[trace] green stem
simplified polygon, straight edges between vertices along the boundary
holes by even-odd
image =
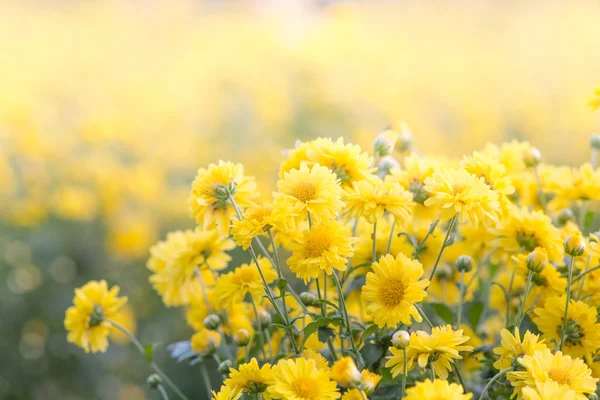
[[[468,392],[461,374],[457,365],[453,363],[453,367],[459,381],[462,387],[465,394],[468,393]]]
[[[259,345],[261,348],[263,355],[265,361],[267,361],[267,356],[266,352],[264,348],[265,346],[265,342],[264,333],[261,321],[259,316],[258,311],[255,300],[252,296],[250,296],[251,304],[253,308],[255,315],[257,325],[259,340]]]
[[[402,389],[400,398],[403,399],[405,395],[406,391],[407,371],[407,354],[406,347],[404,347],[403,350],[403,368],[402,385]]]
[[[427,324],[430,328],[433,328],[434,326],[428,318],[423,310],[420,306],[420,305],[415,303],[414,305],[417,310]]]
[[[600,265],[598,265],[586,270],[573,279],[572,283],[574,283],[586,276],[588,274],[596,270],[600,269]]]
[[[441,247],[429,278],[430,284],[433,279],[437,268],[445,248],[446,248],[449,240],[450,235],[453,230],[455,225],[458,218],[458,212],[450,219],[447,231]]]
[[[169,397],[164,387],[160,384],[157,387],[157,389],[161,395],[162,399],[165,400],[169,400]]]
[[[144,357],[146,357],[146,352],[144,347],[135,335],[134,335],[122,325],[110,319],[106,319],[106,321],[125,334],[132,342]],[[173,391],[183,400],[189,400],[188,398],[168,377],[152,360],[151,365],[154,370]]]
[[[386,254],[390,254],[392,241],[393,239],[396,224],[396,220],[394,218],[393,220],[387,245]]]
[[[542,183],[541,178],[539,172],[539,167],[536,165],[534,169],[535,174],[538,186],[538,192],[537,190],[538,200],[543,210],[547,215],[547,211],[543,192],[542,187]]]
[[[533,274],[533,270],[529,270],[529,271],[525,287],[525,290],[523,299],[521,302],[516,319],[515,320],[515,327],[520,327],[522,320],[524,317],[524,309],[527,298],[531,289],[531,283]]]
[[[580,276],[583,276],[581,280],[580,285],[578,292],[577,299],[578,300],[580,299],[584,288],[585,276],[587,272],[590,263],[591,257],[591,255],[589,255],[587,259],[586,264],[584,270]]]
[[[200,363],[200,369],[205,388],[208,395],[208,399],[212,398],[211,387],[212,389],[212,384],[211,384],[209,376],[204,363]]]
[[[512,371],[513,369],[512,367],[499,371],[495,376],[491,378],[484,388],[481,394],[480,399],[481,400],[485,400],[484,396],[495,381],[508,372]]]
[[[197,278],[201,287],[202,295],[204,299],[209,313],[213,313],[213,311],[209,301],[208,294],[203,278],[201,275],[201,271],[197,266],[194,271]]]
[[[512,297],[512,292],[515,274],[516,273],[514,269],[513,269],[510,280],[509,285],[509,286],[506,297],[506,320],[505,325],[507,329],[509,325],[509,320],[510,308]]]
[[[372,262],[376,262],[377,261],[376,257],[377,257],[376,245],[377,225],[377,221],[375,221],[375,222],[373,225],[373,231],[371,236],[372,240]]]
[[[561,339],[558,346],[558,351],[562,351],[562,348],[564,343],[566,331],[568,320],[567,321],[568,313],[568,309],[571,297],[572,275],[574,263],[574,258],[575,258],[572,254],[570,257],[569,267],[568,278],[566,293],[566,301],[563,322],[563,326],[561,332]]]
[[[361,369],[364,365],[364,361],[357,348],[355,343],[354,338],[352,333],[350,320],[344,296],[343,289],[335,271],[333,271],[332,276],[337,288],[339,299],[340,305],[342,309],[342,315],[345,320],[346,327],[353,353],[359,362],[359,366]]]
[[[459,301],[457,315],[457,324],[456,329],[460,329],[462,317],[462,312],[465,292],[464,285],[465,270],[461,271],[460,281],[459,294]]]

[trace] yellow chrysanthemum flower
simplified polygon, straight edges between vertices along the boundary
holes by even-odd
[[[216,331],[206,329],[202,329],[201,331],[197,332],[192,336],[191,341],[191,346],[194,351],[199,354],[203,355],[212,353],[221,346],[222,340],[221,334]]]
[[[433,328],[431,334],[424,331],[411,332],[410,345],[406,348],[407,356],[407,370],[410,371],[416,365],[423,369],[429,366],[433,368],[435,375],[443,379],[447,379],[448,373],[451,369],[451,364],[454,359],[462,359],[460,352],[465,351],[470,352],[474,349],[470,346],[462,345],[469,340],[469,336],[464,336],[462,330],[453,331],[451,325],[447,325]],[[390,347],[392,356],[387,357],[386,367],[392,367],[391,374],[395,377],[403,372],[404,358],[403,351],[394,347]]]
[[[219,392],[211,391],[212,395],[212,399],[210,400],[238,400],[242,396],[242,392],[238,392],[237,394],[234,394],[233,390],[229,387],[225,385],[224,385],[220,388]]]
[[[550,380],[543,382],[536,382],[535,387],[523,387],[522,392],[522,396],[524,400],[576,400],[576,392],[570,389],[569,387],[561,385],[557,382]]]
[[[224,269],[231,258],[225,251],[233,249],[235,245],[232,240],[220,235],[218,231],[214,230],[205,231],[198,228],[194,230],[177,231],[168,234],[167,239],[153,246],[150,250],[151,255],[147,264],[148,269],[153,272],[149,279],[156,291],[161,295],[166,306],[176,306],[188,304],[192,293],[200,293],[201,289],[196,272],[199,268],[202,277],[212,280],[212,275],[209,270],[216,271]]]
[[[571,299],[567,312],[567,327],[565,335],[565,340],[562,346],[563,353],[573,357],[584,358],[590,361],[600,347],[600,325],[597,321],[597,309],[588,305],[584,302]],[[543,307],[535,307],[533,321],[542,333],[542,337],[549,340],[549,343],[558,344],[561,340],[561,333],[566,303],[566,295],[547,298]]]
[[[375,177],[355,183],[345,191],[344,202],[346,205],[343,213],[351,218],[358,219],[362,217],[372,224],[382,219],[383,214],[387,212],[391,214],[399,226],[404,226],[411,216],[414,204],[412,201],[412,194],[404,189],[399,183],[389,179],[381,180],[378,178]]]
[[[276,197],[284,196],[289,199],[291,205],[294,209],[299,208],[303,213],[304,217],[307,213],[311,217],[313,222],[317,222],[334,218],[343,206],[343,202],[341,201],[342,189],[334,173],[326,167],[315,164],[309,169],[306,164],[302,164],[299,169],[294,169],[284,174],[284,179],[277,181],[278,191]]]
[[[438,400],[442,399],[447,400],[469,400],[473,397],[472,393],[464,393],[462,386],[455,383],[450,383],[445,380],[433,380],[427,379],[423,382],[417,382],[415,386],[407,389],[405,400]]]
[[[217,227],[222,234],[228,233],[230,220],[236,218],[236,212],[228,197],[231,192],[236,204],[242,209],[252,205],[252,200],[258,196],[257,188],[254,177],[244,176],[244,169],[241,164],[219,161],[219,164],[211,164],[206,168],[200,168],[193,183],[189,200],[190,215],[196,219],[197,223],[206,229]]]
[[[514,372],[508,377],[512,385],[515,389],[514,393],[521,399],[523,399],[522,388],[527,387],[535,387],[537,384],[549,381],[555,381],[559,386],[575,391],[575,400],[587,400],[587,394],[595,393],[598,379],[591,377],[591,371],[585,363],[579,358],[574,359],[567,355],[563,355],[560,351],[554,354],[548,349],[537,351],[531,356],[527,355],[518,360],[525,370]]]
[[[492,351],[500,357],[493,365],[495,369],[502,370],[511,367],[515,358],[520,358],[526,355],[533,355],[535,351],[545,349],[546,347],[543,340],[539,340],[539,335],[534,334],[529,331],[526,331],[522,341],[521,338],[519,328],[516,326],[514,335],[506,329],[503,329],[500,334],[502,338],[500,347],[495,347]]]
[[[217,281],[215,287],[215,295],[217,299],[217,304],[219,308],[236,303],[241,302],[248,294],[253,297],[256,302],[264,295],[264,285],[256,264],[251,264],[243,264],[231,272],[221,275]],[[277,278],[277,274],[267,258],[258,258],[260,268],[268,285]]]
[[[330,379],[327,371],[317,368],[315,361],[302,358],[296,358],[296,359],[280,360],[277,365],[273,367],[272,371],[274,382],[268,389],[270,395],[276,399],[301,400],[328,400],[340,398],[340,394],[336,387],[336,382]]]
[[[316,362],[315,363],[317,367],[317,368],[328,371],[330,370],[329,364],[327,360],[321,354],[310,348],[305,348],[302,352],[302,357],[308,360],[311,359]]]
[[[318,225],[313,226],[310,230],[303,232],[302,238],[297,242],[290,245],[292,253],[288,260],[288,264],[292,272],[306,283],[311,279],[318,277],[320,272],[324,270],[327,274],[331,275],[334,269],[341,271],[345,271],[348,258],[353,256],[353,244],[358,240],[352,237],[350,226],[334,220],[330,220]]]
[[[386,255],[372,265],[373,272],[366,273],[366,283],[362,289],[362,299],[367,302],[367,312],[379,327],[394,327],[400,322],[409,325],[411,321],[411,315],[416,321],[421,322],[422,318],[414,305],[424,299],[426,295],[425,289],[430,281],[421,278],[424,272],[421,263],[411,259],[400,253],[395,258],[390,255]]]
[[[463,168],[469,173],[484,179],[485,183],[489,185],[492,190],[507,196],[513,194],[515,190],[511,183],[506,171],[506,167],[498,161],[498,160],[475,151],[471,157],[465,157],[461,162],[461,167]]]
[[[425,206],[439,206],[442,212],[441,218],[449,219],[458,213],[460,223],[468,222],[476,226],[481,222],[496,220],[500,209],[497,193],[486,184],[483,178],[479,178],[463,169],[446,168],[434,172],[432,176],[426,179],[424,188],[429,194],[428,199],[424,202]]]
[[[119,310],[127,303],[127,297],[118,297],[119,287],[114,285],[109,291],[106,281],[90,281],[80,288],[75,289],[74,305],[66,310],[64,325],[68,333],[67,340],[72,343],[82,348],[87,352],[105,352],[108,346],[108,336],[113,328],[108,320],[118,317]]]
[[[294,208],[291,201],[286,201],[286,198],[279,198],[277,202],[271,203],[266,203],[262,205],[251,206],[244,211],[242,220],[237,220],[232,223],[231,233],[237,244],[246,250],[250,247],[253,238],[264,234],[270,230],[286,233],[295,229],[295,224],[294,217],[299,215],[300,210]]]
[[[541,271],[532,273],[532,280],[533,286],[528,297],[535,298],[539,296],[538,306],[544,303],[546,297],[562,295],[565,291],[567,286],[567,280],[561,276],[561,275],[554,265],[548,263]],[[518,274],[519,274],[523,277],[527,277],[529,270],[527,266],[527,262],[528,256],[520,254],[511,258],[514,262],[512,266]],[[537,248],[535,249],[541,249],[544,254],[546,249]]]
[[[353,387],[357,387],[360,383],[362,378],[361,373],[358,369],[354,361],[351,357],[346,356],[339,359],[332,365],[330,372],[330,377],[334,380],[341,386],[345,388]]]
[[[344,393],[341,399],[344,400],[364,400],[364,397],[360,390],[356,389],[350,389]]]
[[[379,383],[382,378],[382,376],[372,372],[366,369],[361,372],[361,381],[360,388],[368,395],[374,392],[375,389]]]
[[[224,381],[224,385],[231,388],[233,394],[244,393],[252,395],[262,394],[268,396],[265,398],[269,399],[267,389],[273,382],[272,367],[268,362],[261,367],[260,368],[256,359],[257,358],[252,358],[250,362],[240,365],[237,370],[233,368],[230,368],[230,373],[228,378]]]
[[[503,251],[510,254],[517,254],[523,252],[531,252],[537,247],[545,249],[551,262],[557,263],[561,261],[563,256],[563,245],[560,232],[552,223],[551,219],[542,212],[536,211],[531,211],[525,208],[519,209],[513,208],[512,212],[502,220],[498,227],[491,230],[497,235],[498,239],[495,244]]]

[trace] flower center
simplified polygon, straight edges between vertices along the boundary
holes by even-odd
[[[264,382],[249,381],[246,386],[246,389],[249,394],[255,394],[262,393],[266,390],[267,386]]]
[[[405,292],[405,286],[400,280],[396,279],[390,279],[384,283],[380,290],[380,299],[383,304],[388,307],[394,307],[400,304],[404,298]]]
[[[315,396],[317,387],[316,387],[315,383],[312,379],[308,378],[299,378],[292,383],[292,387],[297,397],[303,398],[307,398],[309,399]]]
[[[313,232],[311,236],[307,240],[305,244],[305,251],[308,257],[318,257],[322,255],[325,251],[329,249],[331,242],[330,238],[326,235],[321,235],[317,233]]]
[[[577,321],[569,320],[566,325],[565,330],[565,340],[566,344],[571,345],[576,345],[580,344],[582,339],[584,335]]]
[[[534,235],[530,233],[520,232],[518,233],[517,234],[517,242],[524,250],[532,252],[538,245],[537,240]]]
[[[416,180],[411,182],[409,186],[409,190],[413,195],[413,200],[418,203],[422,204],[427,200],[429,196],[427,192],[425,190],[423,185],[420,181]]]
[[[562,385],[569,385],[571,384],[571,380],[569,375],[567,371],[560,369],[553,368],[548,371],[549,378],[554,381]]]
[[[90,313],[89,327],[94,327],[100,325],[104,319],[104,312],[101,306],[97,305],[96,304],[93,308],[91,315]]]
[[[342,185],[350,181],[351,177],[348,171],[348,170],[341,166],[335,165],[335,164],[331,166],[331,168],[332,172],[336,174],[337,178],[341,181]]]
[[[292,190],[291,195],[300,201],[307,202],[314,199],[316,194],[316,189],[314,185],[310,183],[303,182],[296,185]]]

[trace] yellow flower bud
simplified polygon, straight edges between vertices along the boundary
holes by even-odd
[[[575,231],[566,238],[564,242],[564,247],[565,253],[571,256],[579,256],[583,254],[585,250],[586,244],[584,239],[580,231]]]
[[[544,248],[536,247],[530,254],[527,258],[526,263],[528,269],[534,272],[538,273],[542,271],[549,263],[547,252]]]
[[[357,387],[361,382],[361,374],[356,365],[351,357],[343,357],[334,363],[331,369],[331,378],[337,382],[341,386],[345,388]]]
[[[523,160],[526,166],[531,168],[536,166],[540,163],[541,159],[541,155],[540,151],[536,148],[533,147],[523,153]]]
[[[391,340],[392,343],[395,348],[402,349],[406,348],[410,343],[410,334],[405,330],[401,330],[394,333]]]
[[[235,331],[233,338],[236,345],[240,347],[246,346],[249,343],[250,339],[250,335],[248,331],[247,330],[242,328]]]

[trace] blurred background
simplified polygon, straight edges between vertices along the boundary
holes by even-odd
[[[295,141],[321,136],[344,137],[369,151],[374,136],[387,127],[398,128],[403,120],[411,127],[420,152],[458,156],[480,148],[487,142],[497,143],[515,138],[532,142],[549,162],[577,164],[589,157],[588,135],[600,131],[600,112],[593,113],[587,105],[594,88],[600,86],[600,2],[596,1],[368,1],[245,1],[130,0],[126,1],[0,1],[0,355],[0,399],[155,399],[144,383],[149,370],[136,350],[117,336],[106,354],[90,355],[67,343],[63,323],[65,309],[72,303],[73,289],[91,279],[107,279],[131,299],[125,323],[146,343],[157,343],[156,358],[186,392],[202,397],[197,369],[168,360],[166,344],[191,337],[181,309],[166,309],[147,282],[146,261],[149,247],[171,230],[194,226],[187,209],[188,189],[198,167],[220,159],[243,162],[248,174],[256,174],[262,194],[272,192],[283,148],[293,148]]]

